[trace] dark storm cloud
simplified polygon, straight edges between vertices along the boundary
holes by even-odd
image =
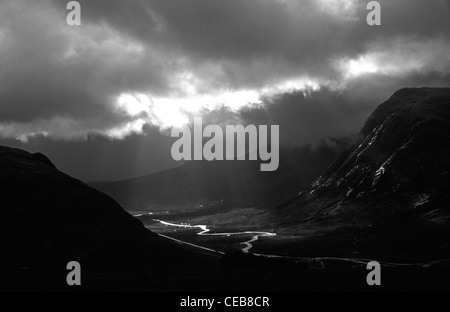
[[[0,0],[0,137],[40,143],[57,156],[58,145],[65,149],[71,144],[82,150],[83,142],[53,142],[54,138],[66,140],[94,138],[88,147],[101,153],[96,144],[107,150],[111,146],[128,146],[111,153],[111,163],[118,164],[120,159],[146,142],[156,151],[158,145],[165,146],[165,134],[147,130],[150,125],[162,131],[173,125],[185,122],[186,116],[203,115],[206,122],[221,124],[243,122],[280,124],[283,141],[290,144],[305,144],[319,141],[326,137],[346,136],[357,132],[374,107],[399,88],[406,86],[440,86],[449,84],[450,61],[450,0],[382,0],[382,27],[369,27],[366,23],[366,1],[342,0],[114,0],[80,1],[82,10],[82,26],[70,27],[65,23],[67,0]],[[140,141],[138,133],[146,134],[145,140]],[[120,142],[100,137],[126,139]],[[156,170],[141,165],[141,171]],[[166,163],[153,157],[152,163]],[[92,178],[89,174],[82,173],[83,178]],[[127,168],[131,176],[136,172]]]
[[[402,56],[412,50],[409,62],[414,63],[418,53],[425,56],[417,66],[426,73],[428,66],[441,66],[443,71],[448,71],[449,61],[435,65],[435,60],[426,58],[426,54],[441,49],[448,53],[450,22],[448,1],[437,0],[427,2],[416,0],[381,1],[383,26],[376,28],[366,26],[366,1],[346,0],[231,0],[225,1],[197,0],[81,1],[83,26],[73,28],[65,24],[67,1],[11,1],[3,0],[1,4],[0,41],[1,122],[18,123],[9,125],[8,136],[18,127],[25,132],[34,130],[52,134],[52,129],[40,129],[45,122],[57,118],[70,122],[97,133],[106,133],[113,128],[136,123],[132,128],[140,129],[136,117],[119,111],[115,102],[121,93],[140,93],[161,97],[186,94],[181,76],[189,74],[197,92],[206,93],[217,90],[260,89],[302,78],[319,84],[345,88],[348,79],[345,75],[346,62],[376,51],[372,59],[380,69],[392,51]],[[62,137],[87,135],[72,127],[68,127]],[[397,69],[398,64],[390,64],[389,74]],[[23,123],[34,123],[28,127]]]
[[[1,1],[0,6],[0,100],[0,123],[5,123],[11,128],[17,129],[19,134],[41,130],[63,138],[82,137],[91,131],[101,133],[135,120],[115,106],[115,98],[122,92],[128,92],[145,89],[159,94],[168,88],[163,62],[152,60],[155,51],[146,50],[137,43],[121,37],[112,30],[100,25],[89,25],[81,30],[72,29],[65,24],[65,12],[60,12],[49,5],[48,0],[38,3],[34,1]],[[55,118],[64,121],[68,126],[57,133],[51,133],[55,123]],[[2,135],[10,136],[14,130],[3,129]]]
[[[245,121],[250,124],[276,124],[280,125],[281,144],[290,145],[300,145],[312,143],[318,143],[326,138],[334,137],[339,138],[355,134],[360,124],[361,117],[366,116],[368,108],[368,103],[360,103],[356,106],[350,102],[347,94],[343,93],[338,94],[329,90],[322,90],[319,92],[315,92],[310,95],[306,96],[302,93],[285,94],[273,99],[268,100],[267,106],[263,108],[243,109],[242,116]]]
[[[365,20],[367,14],[366,5],[368,1],[344,0],[230,0],[226,1],[216,0],[179,0],[117,1],[99,1],[82,3],[88,19],[93,22],[103,21],[143,42],[177,52],[188,58],[191,66],[213,62],[221,66],[221,82],[236,87],[259,85],[281,77],[300,75],[306,75],[326,79],[338,74],[329,62],[335,58],[345,57],[353,58],[376,46],[387,50],[398,37],[418,41],[449,35],[450,29],[450,6],[448,1],[440,0],[431,1],[413,0],[381,1],[383,25],[378,28],[368,27]],[[344,11],[345,4],[348,4],[348,9]]]
[[[419,73],[412,74],[402,77],[390,78],[380,75],[354,81],[345,90],[337,91],[326,88],[307,94],[300,92],[280,95],[272,98],[265,99],[264,106],[243,108],[238,114],[241,121],[245,124],[271,124],[280,125],[281,145],[295,145],[300,146],[310,144],[321,144],[325,139],[351,137],[358,133],[365,121],[377,106],[389,98],[396,90],[406,87],[412,87],[425,85],[444,86],[450,86],[450,75],[435,71],[426,75]]]

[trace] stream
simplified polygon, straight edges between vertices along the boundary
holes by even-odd
[[[251,239],[247,241],[240,243],[246,247],[241,248],[244,253],[248,253],[252,247],[252,243],[256,241],[261,237],[268,236],[268,237],[277,235],[275,233],[267,232],[248,231],[240,232],[218,233],[210,233],[210,229],[208,229],[206,225],[192,225],[184,223],[179,224],[171,223],[165,221],[157,220],[153,220],[167,226],[186,228],[199,228],[201,231],[196,235],[211,236],[224,236],[228,237],[232,236],[253,235]]]
[[[330,257],[302,257],[284,256],[265,254],[253,253],[253,255],[262,257],[283,259],[287,259],[304,261],[309,263],[314,262],[320,265],[320,268],[325,268],[325,262],[330,261],[339,261],[348,262],[364,266],[373,261],[377,261],[381,265],[387,267],[397,267],[414,266],[428,268],[439,263],[450,262],[450,259],[444,259],[423,263],[401,263],[380,261],[371,259],[367,259]],[[253,246],[252,244],[260,238],[258,237],[273,237],[277,235],[276,233],[259,231],[228,232],[220,233],[211,233],[207,225],[192,225],[185,223],[173,223],[155,219],[152,220],[163,225],[173,227],[184,228],[199,229],[197,235],[206,236],[222,236],[226,237],[235,236],[252,235],[252,238],[240,244],[243,245],[242,252],[249,253]],[[170,239],[179,243],[191,246],[219,254],[224,254],[224,252],[201,246],[173,238],[165,235],[159,234],[161,236]],[[136,218],[139,215],[135,215]]]

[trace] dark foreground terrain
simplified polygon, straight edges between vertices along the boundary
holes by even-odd
[[[1,186],[2,191],[1,230],[0,289],[4,291],[80,291],[84,290],[147,291],[300,291],[323,290],[370,290],[365,281],[367,272],[364,266],[346,262],[333,262],[321,268],[303,261],[280,259],[267,259],[234,253],[224,255],[180,244],[152,233],[143,226],[141,222],[124,212],[115,201],[80,182],[58,171],[45,156],[3,147],[0,152]],[[417,267],[383,268],[383,286],[377,290],[440,290],[448,288],[448,271],[445,266],[438,265],[427,268]],[[74,259],[82,264],[82,286],[70,287],[66,285],[66,263]]]

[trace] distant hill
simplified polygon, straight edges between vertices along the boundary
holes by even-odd
[[[184,208],[197,208],[203,206],[246,207],[270,207],[296,195],[300,191],[308,187],[324,170],[350,143],[350,139],[335,140],[330,144],[322,144],[315,148],[308,146],[300,148],[284,149],[280,150],[280,165],[277,171],[271,172],[260,172],[260,161],[194,161],[188,162],[179,167],[153,174],[137,178],[114,182],[102,182],[90,183],[91,186],[111,196],[127,209],[141,209],[154,211]]]

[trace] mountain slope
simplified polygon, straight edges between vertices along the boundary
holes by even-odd
[[[84,271],[91,270],[99,271],[110,270],[135,270],[140,269],[146,272],[170,268],[182,270],[184,266],[197,262],[202,263],[201,257],[195,256],[171,242],[149,231],[137,220],[124,211],[116,201],[79,181],[57,170],[48,158],[41,154],[31,154],[22,150],[0,146],[0,191],[1,197],[0,220],[0,287],[10,289],[5,276],[17,271],[21,274],[28,272],[49,271],[42,278],[42,284],[46,283],[46,278],[62,273],[59,284],[65,285],[64,271],[68,262],[74,260],[79,261]],[[13,283],[21,280],[15,275],[12,277]]]
[[[413,88],[399,90],[388,100],[379,106],[368,119],[361,131],[358,140],[338,158],[320,178],[316,180],[312,187],[278,209],[274,209],[265,216],[267,223],[273,223],[295,232],[305,228],[338,231],[344,228],[352,228],[368,235],[384,232],[386,240],[396,237],[428,237],[436,243],[439,241],[446,246],[450,246],[447,236],[450,228],[450,209],[448,205],[450,184],[450,88]],[[439,235],[434,231],[442,231]]]

